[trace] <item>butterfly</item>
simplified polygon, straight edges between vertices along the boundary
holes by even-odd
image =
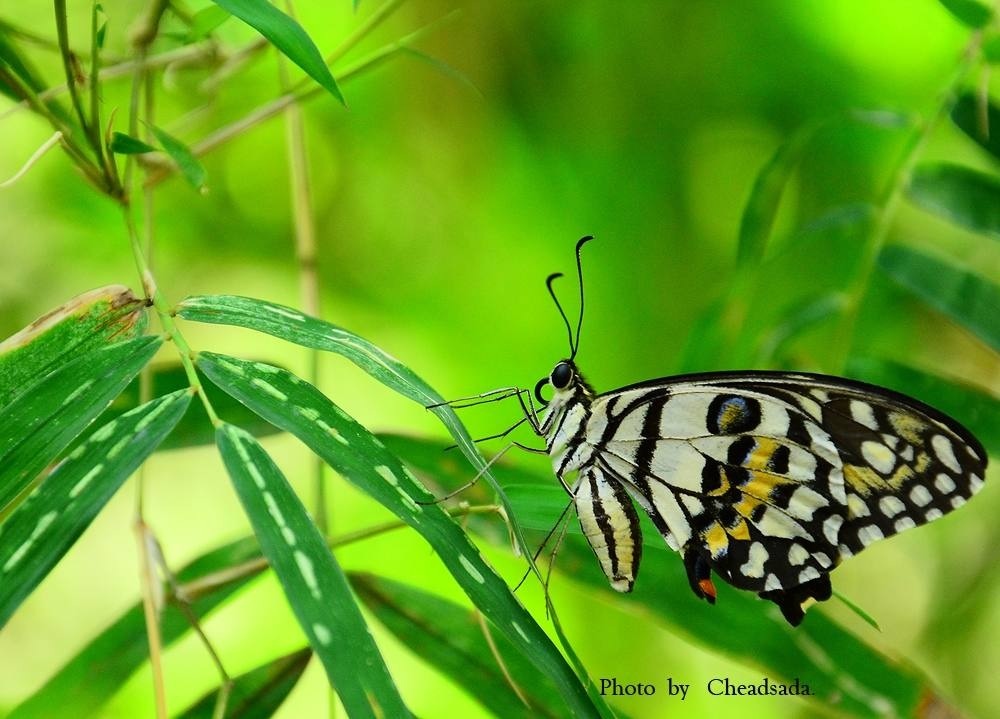
[[[575,364],[583,316],[582,246],[592,238],[584,236],[575,247],[581,307],[575,336],[552,288],[553,274],[546,283],[569,332],[571,355],[538,382],[533,393],[544,409],[539,415],[526,389],[516,390],[527,420],[544,442],[555,474],[570,496],[585,537],[613,589],[629,593],[637,579],[642,547],[637,505],[650,519],[669,547],[681,554],[694,595],[714,604],[717,594],[711,575],[777,604],[788,623],[798,625],[804,618],[804,604],[831,597],[830,572],[841,562],[881,539],[935,519],[961,506],[982,487],[988,458],[982,446],[969,431],[953,419],[919,401],[887,389],[839,377],[798,372],[727,371],[660,378],[597,394]]]

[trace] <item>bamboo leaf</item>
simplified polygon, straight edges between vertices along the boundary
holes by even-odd
[[[163,341],[160,337],[146,336],[114,344],[85,354],[38,379],[5,407],[0,417],[0,513],[8,509],[47,465],[55,460],[59,453],[102,412],[151,358]]]
[[[642,571],[631,595],[613,593],[574,516],[568,517],[569,533],[559,552],[554,571],[585,584],[620,605],[655,619],[674,633],[713,652],[720,653],[773,676],[807,683],[814,695],[806,699],[847,714],[864,717],[911,716],[930,681],[910,665],[901,664],[866,645],[862,639],[830,620],[821,610],[811,609],[800,627],[790,628],[775,607],[751,594],[718,581],[718,602],[714,606],[698,600],[691,593],[681,557],[669,549],[645,515],[641,513],[643,544]],[[509,472],[521,475],[516,484],[507,486],[517,521],[534,530],[549,532],[568,503],[568,497],[552,476],[512,466]],[[428,442],[427,457],[433,447],[444,449],[440,444]],[[438,451],[442,462],[448,461],[446,452]]]
[[[96,715],[101,706],[116,693],[148,658],[148,643],[142,604],[136,603],[82,649],[39,689],[13,710],[8,719],[77,719]],[[196,558],[174,574],[182,585],[261,556],[259,546],[252,536],[215,549]],[[203,619],[256,576],[252,573],[231,581],[191,601],[191,612]],[[192,626],[173,600],[166,604],[161,614],[161,638],[165,648],[190,632]]]
[[[955,418],[963,424],[982,442],[988,453],[994,456],[1000,456],[1000,400],[981,390],[899,363],[872,358],[854,357],[848,360],[848,373],[853,377],[919,398],[931,406]]]
[[[1000,313],[996,312],[1000,304],[1000,287],[980,275],[901,245],[891,245],[883,249],[878,260],[879,268],[895,281],[928,304],[971,331],[995,349],[1000,350]]]
[[[955,104],[951,113],[951,119],[962,131],[996,159],[1000,159],[1000,109],[986,97],[968,91],[962,95]]]
[[[211,383],[205,383],[202,388],[206,396],[218,414],[257,437],[272,435],[279,432],[274,426],[263,420],[256,414]],[[160,445],[157,451],[186,447],[215,444],[215,430],[200,403],[196,403]],[[158,363],[150,368],[152,396],[160,396],[189,386],[189,380],[183,366],[178,363],[164,364]],[[122,392],[97,420],[103,422],[120,415],[139,405],[140,383],[137,377]]]
[[[776,218],[783,192],[796,165],[803,145],[809,134],[800,132],[790,140],[780,146],[758,173],[742,215],[739,233],[737,255],[737,264],[742,267],[757,265],[762,261],[768,240]]]
[[[193,188],[200,191],[205,185],[207,175],[203,167],[189,147],[165,131],[155,126],[150,126],[150,129],[166,153],[173,159],[181,173]]]
[[[191,395],[189,391],[179,391],[151,401],[100,427],[50,474],[32,495],[18,507],[0,529],[0,628],[4,625],[23,600],[29,595],[60,559],[122,484],[156,447],[178,422],[190,403]]]
[[[576,716],[596,716],[598,711],[577,678],[555,646],[510,591],[506,584],[483,559],[464,533],[392,454],[371,434],[311,385],[283,370],[258,362],[251,362],[212,353],[200,353],[197,359],[198,368],[210,379],[277,427],[294,434],[341,475],[367,493],[420,533],[429,543],[463,590],[499,631],[528,657],[542,673],[554,681],[566,703]]]
[[[992,7],[977,0],[939,0],[944,7],[957,19],[968,27],[975,29],[981,29],[989,23],[993,14]]]
[[[278,710],[297,683],[312,657],[312,650],[306,647],[298,651],[276,659],[234,678],[227,704],[226,719],[269,719]],[[214,712],[219,689],[214,689],[174,719],[214,719]]]
[[[204,39],[233,15],[217,5],[209,5],[194,13],[191,18],[190,27],[188,32],[187,41],[191,43]]]
[[[111,285],[84,293],[52,310],[0,343],[0,407],[4,406],[35,380],[79,355],[117,341],[127,340],[143,334],[147,325],[145,301],[135,297],[127,286]]]
[[[320,52],[304,29],[293,19],[265,0],[212,0],[218,5],[256,30],[267,39],[281,52],[343,104],[344,99]]]
[[[109,146],[112,152],[125,155],[142,154],[158,151],[156,148],[138,139],[126,134],[119,132],[114,132]]]
[[[339,566],[302,504],[276,465],[251,435],[232,425],[222,424],[217,431],[218,447],[237,493],[267,559],[282,585],[286,597],[311,645],[324,666],[331,685],[337,692],[349,715],[353,717],[407,717],[409,713],[397,690]]]
[[[524,697],[524,701],[515,693],[483,633],[483,628],[469,609],[415,587],[366,573],[351,573],[348,578],[372,614],[416,655],[439,670],[476,699],[495,716],[507,718],[564,717],[567,713],[553,685],[543,676],[502,636],[495,637],[494,642],[506,669]]]
[[[972,231],[985,233],[1000,239],[1000,181],[997,177],[956,165],[938,163],[921,165],[915,170],[908,189],[909,198],[918,205]]]

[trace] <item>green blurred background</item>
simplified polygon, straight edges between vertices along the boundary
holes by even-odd
[[[866,207],[880,202],[906,133],[837,118],[856,108],[932,114],[970,35],[936,0],[757,0],[753,2],[509,2],[414,0],[403,5],[348,61],[460,8],[417,46],[463,76],[404,55],[343,85],[349,110],[324,95],[304,105],[320,258],[323,316],[385,347],[448,397],[514,384],[531,385],[567,352],[565,334],[542,282],[550,271],[572,272],[572,245],[582,234],[596,235],[584,258],[588,305],[579,363],[598,391],[683,370],[747,367],[763,358],[745,345],[707,353],[691,337],[705,332],[733,282],[740,217],[760,167],[801,127],[820,122],[787,189],[757,291],[739,339],[757,346],[803,302],[850,285],[859,265]],[[835,603],[822,607],[884,651],[920,666],[953,701],[973,715],[988,717],[998,697],[991,678],[1000,661],[1000,608],[985,602],[973,626],[941,628],[956,582],[996,596],[1000,577],[995,556],[1000,495],[990,485],[970,506],[930,526],[877,545],[836,571],[833,584],[880,620],[879,635]],[[205,157],[209,191],[200,195],[175,177],[157,191],[155,267],[159,285],[172,302],[190,294],[235,293],[298,305],[284,125],[277,117]],[[119,210],[85,184],[62,153],[54,151],[0,197],[0,336],[7,336],[55,305],[85,290],[119,281],[139,289]],[[131,526],[134,486],[128,485],[0,635],[0,715],[28,694],[138,595],[136,551]],[[711,676],[758,682],[761,673],[677,639],[617,597],[584,591],[559,574],[552,587],[568,634],[593,675],[660,681],[668,672],[701,687]],[[985,345],[928,309],[876,271],[865,294],[852,354],[906,362],[1000,394],[1000,366]],[[150,463],[148,518],[174,564],[249,531],[213,448],[158,453]],[[189,143],[280,94],[273,51],[209,95],[200,89],[209,69],[172,67],[157,77],[159,123]],[[274,580],[266,577],[206,625],[234,674],[301,646],[302,638]],[[442,436],[432,417],[338,358],[323,358],[321,386],[335,401],[372,430]],[[405,530],[337,552],[345,567],[375,571],[464,600],[425,545]],[[1000,278],[1000,252],[905,203],[894,219],[888,241],[946,252],[990,279]],[[377,636],[406,699],[419,716],[480,716],[483,710],[382,632]],[[277,362],[305,374],[306,352],[249,332],[185,324],[191,346]],[[298,18],[322,50],[331,49],[374,10],[371,3],[298,1]],[[190,637],[167,654],[170,707],[180,710],[217,680],[203,649]],[[683,704],[683,713],[746,717],[813,716],[819,709],[793,699],[714,699],[700,692]],[[841,373],[830,320],[796,337],[765,364]],[[0,178],[7,178],[52,133],[42,120],[22,110],[2,117]],[[335,533],[372,525],[389,515],[334,479],[330,508]],[[324,676],[315,662],[278,717],[320,716],[325,705]],[[143,669],[105,709],[105,717],[152,716],[150,676]],[[923,157],[988,166],[973,145],[945,124],[931,138]],[[142,4],[106,1],[109,55],[128,56],[128,29]],[[274,436],[264,442],[293,482],[307,475],[308,453],[292,439]],[[52,7],[34,3],[0,10],[2,19],[54,38]],[[511,406],[468,411],[464,416],[474,436],[500,431],[517,416]],[[659,697],[620,703],[634,717],[664,716],[672,707]],[[233,49],[252,40],[254,32],[231,19],[216,34]],[[70,2],[72,37],[85,39],[91,3]],[[55,53],[35,48],[31,56],[53,84],[61,77]],[[109,82],[105,104],[126,114],[128,81]],[[524,565],[499,550],[486,554],[513,583]],[[538,592],[529,586],[524,599],[541,615]],[[561,288],[572,315],[576,305],[568,280]],[[971,566],[983,579],[967,585]]]

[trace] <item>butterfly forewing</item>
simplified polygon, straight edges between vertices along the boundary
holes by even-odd
[[[581,469],[576,502],[594,528],[600,525],[592,508],[607,499],[605,517],[619,517],[622,524],[587,535],[612,583],[631,582],[635,521],[621,490],[623,486],[644,509],[672,549],[700,554],[714,570],[735,586],[781,598],[786,591],[798,599],[801,586],[822,579],[828,596],[827,573],[841,561],[877,540],[934,519],[964,503],[982,484],[987,457],[981,446],[961,425],[919,402],[884,389],[834,377],[766,372],[739,372],[684,376],[649,382],[597,396],[590,402],[588,421],[579,424],[576,455],[562,458],[556,472]],[[625,549],[613,546],[619,536],[629,539]]]

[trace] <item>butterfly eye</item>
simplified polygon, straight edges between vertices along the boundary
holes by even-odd
[[[567,362],[560,362],[554,368],[550,376],[550,383],[557,389],[564,389],[569,386],[573,378],[573,370],[571,365]]]

